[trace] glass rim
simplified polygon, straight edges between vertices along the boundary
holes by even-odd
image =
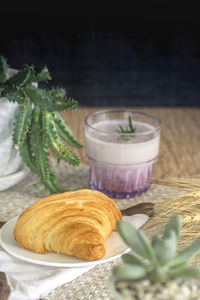
[[[145,116],[150,118],[156,121],[156,124],[153,129],[147,130],[143,132],[137,133],[120,133],[120,135],[130,136],[141,136],[150,134],[160,129],[161,125],[161,120],[156,116],[152,114],[135,110],[133,109],[124,109],[121,108],[117,109],[107,109],[94,112],[89,114],[85,119],[85,125],[96,132],[100,133],[99,134],[115,136],[119,135],[119,133],[108,133],[107,131],[101,130],[98,129],[89,124],[88,120],[92,117],[107,113],[121,112],[134,113],[136,114]]]

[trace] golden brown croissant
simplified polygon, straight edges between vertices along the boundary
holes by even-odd
[[[19,217],[14,231],[14,235],[17,242],[25,248],[29,249],[37,253],[53,252],[66,254],[71,256],[75,256],[81,259],[90,261],[100,259],[105,255],[106,247],[105,241],[116,228],[116,221],[121,220],[121,213],[115,202],[104,194],[100,192],[92,190],[83,189],[75,191],[56,194],[40,200],[25,210]]]

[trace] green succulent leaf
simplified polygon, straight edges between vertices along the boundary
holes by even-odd
[[[26,93],[31,100],[32,100],[35,105],[39,105],[43,110],[50,112],[68,110],[72,110],[78,107],[78,102],[72,99],[65,99],[65,103],[55,103],[51,101],[45,96],[47,96],[45,92],[42,90],[38,88],[36,88],[32,86],[27,86],[25,89]]]
[[[65,191],[66,191],[59,183],[57,180],[57,178],[55,174],[51,173],[50,176],[50,180],[49,180],[47,185],[46,185],[49,189],[51,192],[56,193],[61,193]]]
[[[200,279],[200,268],[195,267],[191,267],[187,266],[188,267],[178,267],[170,270],[170,277],[175,278],[183,277],[194,278]]]
[[[18,72],[7,80],[6,83],[7,85],[12,86],[16,86],[21,87],[25,85],[25,84],[29,82],[31,75],[31,68],[29,67],[25,67],[25,68]]]
[[[37,105],[36,104],[33,110],[33,123],[35,123],[40,126],[41,125],[42,115],[40,107]],[[41,132],[41,127],[40,130]]]
[[[171,265],[174,266],[180,265],[185,263],[189,263],[192,259],[200,250],[200,238],[199,238],[177,255],[175,259],[171,262]]]
[[[177,241],[177,236],[175,232],[176,231],[171,230],[169,233],[167,238],[162,237],[158,235],[154,236],[154,238],[152,242],[153,248],[154,249],[157,260],[160,265],[164,265],[169,263],[175,256],[176,255]]]
[[[48,98],[52,100],[54,102],[64,102],[66,101],[66,97],[65,99],[67,93],[65,89],[61,88],[53,88],[55,89],[48,90],[46,91]]]
[[[31,136],[31,142],[36,164],[37,171],[43,181],[48,181],[50,176],[51,171],[50,170],[48,158],[48,153],[44,147],[43,143],[42,134],[41,128],[39,123],[34,122],[32,125]],[[33,115],[33,119],[37,120],[38,118],[39,120],[39,111],[35,108],[34,107]]]
[[[71,165],[75,166],[79,165],[80,162],[77,156],[64,144],[58,135],[56,137],[50,132],[48,132],[49,142],[50,145],[52,149],[57,155],[57,157],[65,161]]]
[[[42,112],[42,125],[43,137],[43,141],[45,149],[48,149],[49,147],[49,142],[48,131],[49,129],[48,118],[46,118],[46,116],[47,112]]]
[[[147,274],[147,276],[153,284],[156,283],[162,283],[166,282],[169,278],[169,274],[168,270],[164,269],[166,268],[161,267],[157,267],[155,268]]]
[[[23,89],[19,87],[15,86],[6,86],[3,91],[3,96],[6,97],[9,101],[13,102],[17,102],[19,104],[23,104],[25,101],[25,95]]]
[[[133,265],[123,264],[118,266],[113,269],[113,275],[116,280],[121,279],[119,280],[126,279],[131,279],[133,280],[143,278],[147,275],[146,269],[144,267],[137,265]]]
[[[180,215],[176,215],[174,216],[170,219],[168,223],[165,227],[165,229],[163,237],[165,238],[169,238],[170,234],[172,230],[176,233],[177,239],[177,243],[180,237],[181,227],[181,220]]]
[[[51,175],[54,176],[53,172],[52,174],[51,172],[50,174],[50,178],[47,180],[42,179],[42,182],[46,188],[50,191],[51,194],[61,193],[65,191],[59,184],[55,178],[53,179],[51,176]],[[46,193],[46,189],[45,189],[40,193]]]
[[[32,80],[30,81],[35,82],[39,82],[44,81],[51,80],[51,76],[46,66],[44,66],[44,67],[36,69],[33,74]]]
[[[0,83],[4,83],[6,80],[6,75],[8,68],[7,60],[2,56],[0,56]]]
[[[161,238],[160,234],[155,234],[152,239],[151,243],[153,247],[153,248],[162,240],[162,236]]]
[[[127,245],[139,255],[149,260],[153,263],[156,264],[156,259],[153,248],[150,242],[143,232],[137,229],[132,225],[128,223],[122,222],[124,221],[121,221],[117,222],[117,229],[120,235]]]
[[[46,129],[46,133],[48,137],[50,146],[52,149],[57,155],[57,157],[61,159],[74,166],[80,165],[79,164],[80,162],[78,157],[63,143],[59,135],[58,134],[55,122],[51,114],[52,113],[46,112],[43,117],[44,119],[44,125]]]
[[[127,264],[138,265],[145,267],[147,265],[143,262],[141,262],[143,261],[135,256],[135,255],[127,253],[123,255],[122,258],[123,262]]]
[[[3,96],[4,87],[0,86],[0,97],[4,97]]]
[[[27,86],[25,89],[25,91],[28,96],[35,105],[41,107],[42,110],[47,111],[54,111],[54,103],[50,103],[46,98],[45,96],[45,92],[42,90],[38,88],[32,87],[34,86]]]
[[[33,152],[34,152],[35,164],[37,169],[36,171],[40,176],[41,181],[48,190],[52,193],[59,193],[64,192],[64,190],[59,184],[57,180],[56,175],[52,173],[49,165],[48,152],[48,144],[49,146],[47,139],[46,132],[42,126],[41,128],[42,116],[39,106],[34,107],[34,112],[33,117],[34,123],[32,127],[31,137]],[[41,192],[45,193],[47,191],[45,190]]]
[[[31,124],[32,110],[31,101],[30,103],[29,99],[26,99],[25,103],[19,106],[19,109],[14,126],[13,137],[13,142],[17,150],[18,149],[19,149],[23,143],[26,137],[26,135],[29,129],[30,124]]]
[[[29,168],[29,169],[35,173],[38,173],[38,171],[36,167],[35,158],[32,153],[32,149],[30,141],[30,137],[28,133],[23,143],[20,147],[19,149],[20,155],[25,163]]]
[[[55,121],[57,130],[59,135],[63,138],[63,140],[69,144],[71,146],[77,148],[82,148],[82,146],[74,137],[72,132],[68,126],[60,116],[59,113],[55,112],[54,114],[53,112],[53,117]]]

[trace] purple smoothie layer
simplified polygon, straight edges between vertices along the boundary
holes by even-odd
[[[124,167],[104,165],[100,164],[93,160],[89,158],[90,166],[90,183],[93,189],[101,191],[107,195],[112,198],[129,198],[138,196],[147,191],[150,186],[152,182],[153,174],[153,165],[155,161],[149,162],[145,164],[138,166],[132,167],[130,166]]]

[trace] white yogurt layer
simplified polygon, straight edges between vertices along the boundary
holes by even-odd
[[[159,144],[160,136],[159,131],[155,132],[154,127],[148,124],[141,122],[137,121],[133,122],[133,127],[136,128],[136,137],[131,137],[128,141],[124,141],[124,140],[117,131],[121,125],[124,128],[129,124],[123,120],[105,120],[92,125],[93,129],[88,127],[86,130],[86,152],[89,157],[99,162],[120,165],[140,164],[156,159],[158,155],[159,151]],[[144,133],[148,132],[148,134]]]

